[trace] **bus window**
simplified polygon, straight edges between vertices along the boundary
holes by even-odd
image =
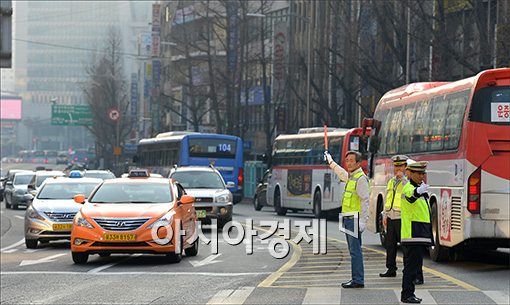
[[[478,90],[473,97],[469,121],[503,125],[510,125],[509,110],[508,102],[510,104],[510,86],[502,86],[500,87],[488,87]],[[499,106],[502,109],[498,109]]]
[[[340,162],[339,160],[342,160],[342,156],[343,154],[342,149],[342,145],[344,138],[343,136],[341,137],[328,138],[328,152],[330,153],[334,160],[338,160],[338,162]]]
[[[429,126],[429,140],[430,144],[429,149],[431,151],[443,150],[444,142],[444,130],[446,118],[448,104],[446,99],[442,96],[438,96],[433,99],[432,110],[430,115]]]
[[[402,114],[402,121],[400,133],[399,153],[407,153],[411,152],[413,143],[413,137],[412,139],[414,121],[415,115],[415,107],[416,103],[412,103],[405,106]]]
[[[460,137],[462,130],[462,124],[470,90],[465,90],[467,91],[447,95],[446,99],[448,100],[448,107],[445,130],[445,141],[444,148],[447,150],[453,149],[457,149],[459,143]]]
[[[428,130],[429,126],[430,104],[430,100],[428,100],[418,104],[420,105],[416,109],[416,114],[414,122],[413,135],[412,134],[413,143],[412,152],[424,152],[428,150],[428,136],[429,132]]]
[[[398,142],[401,126],[400,128],[401,114],[401,108],[393,108],[388,118],[388,128],[386,137],[387,141],[386,153],[391,155],[395,154],[399,151],[398,147]]]

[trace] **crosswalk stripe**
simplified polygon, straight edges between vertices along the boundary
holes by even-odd
[[[332,288],[325,287],[323,288],[307,288],[305,296],[301,304],[340,304],[341,300],[341,289],[337,288]]]
[[[222,290],[217,293],[211,298],[207,304],[243,304],[255,288],[256,287],[241,287],[233,291],[232,289]]]
[[[508,304],[510,303],[510,299],[509,294],[504,292],[505,291],[481,291],[490,298],[497,304]]]

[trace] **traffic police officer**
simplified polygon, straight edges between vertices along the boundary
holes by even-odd
[[[421,303],[421,299],[415,296],[415,285],[414,281],[419,274],[423,264],[423,255],[427,247],[433,245],[432,230],[430,219],[430,211],[428,189],[428,185],[424,183],[424,179],[426,172],[427,162],[414,162],[406,166],[409,171],[409,182],[404,187],[402,192],[401,209],[401,245],[404,246],[404,265],[401,297],[401,301],[405,303]]]
[[[363,258],[361,246],[362,242],[361,237],[362,233],[365,229],[368,218],[369,200],[369,185],[368,180],[361,167],[362,156],[359,152],[349,151],[346,153],[345,162],[347,171],[334,162],[330,154],[326,151],[325,153],[326,161],[342,181],[346,181],[346,185],[343,197],[342,206],[342,213],[356,214],[358,218],[351,216],[343,216],[343,225],[346,230],[346,237],[351,258],[351,280],[342,284],[342,288],[364,288],[364,271]],[[354,233],[355,224],[355,220],[358,220],[358,231]],[[348,231],[353,232],[355,236],[348,233]]]
[[[397,155],[392,157],[394,172],[394,177],[390,179],[387,185],[387,189],[383,220],[386,228],[385,244],[386,250],[386,263],[387,271],[378,275],[381,277],[396,277],[397,271],[396,259],[398,242],[400,242],[401,219],[400,218],[400,203],[402,195],[402,191],[404,186],[407,182],[404,172],[407,164],[408,157],[404,155]]]

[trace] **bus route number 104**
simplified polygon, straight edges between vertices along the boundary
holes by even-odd
[[[219,152],[230,152],[231,150],[231,144],[219,144],[217,148]]]

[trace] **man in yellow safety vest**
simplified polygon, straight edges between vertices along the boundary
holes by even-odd
[[[386,193],[386,198],[384,210],[383,222],[386,228],[385,236],[386,262],[387,271],[378,275],[381,277],[396,277],[397,273],[396,257],[398,244],[400,240],[401,221],[400,216],[400,202],[401,200],[403,187],[407,183],[407,179],[404,174],[407,163],[408,157],[404,155],[396,155],[392,157],[393,164],[394,176],[388,181]]]
[[[368,218],[369,198],[369,183],[367,178],[361,167],[362,156],[359,152],[347,151],[345,159],[346,170],[334,162],[330,154],[326,150],[325,155],[326,160],[329,165],[342,181],[346,181],[346,185],[342,203],[343,225],[346,230],[346,237],[351,258],[351,280],[342,284],[343,288],[364,288],[364,273],[363,258],[361,246],[362,242],[361,237],[362,233],[365,229]],[[355,226],[357,220],[358,228],[355,232]]]
[[[401,297],[401,301],[405,303],[421,303],[421,299],[415,296],[415,280],[422,269],[423,261],[423,255],[427,247],[433,245],[432,230],[430,219],[430,211],[428,189],[428,185],[424,183],[424,179],[426,172],[427,162],[423,161],[409,164],[407,168],[409,171],[409,182],[404,187],[402,192],[401,207],[401,244],[404,248],[404,265]]]

